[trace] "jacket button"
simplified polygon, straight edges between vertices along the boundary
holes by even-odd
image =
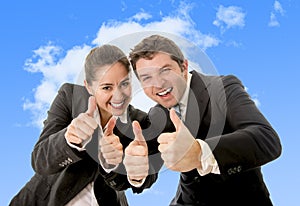
[[[196,176],[196,177],[193,178],[193,181],[197,183],[201,182],[200,181],[200,178]]]
[[[116,184],[116,182],[115,181],[111,181],[109,182],[110,186],[115,186]]]

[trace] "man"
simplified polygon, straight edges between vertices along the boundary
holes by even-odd
[[[134,47],[130,54],[130,59],[134,70],[147,96],[159,104],[149,111],[149,117],[152,121],[152,129],[165,130],[158,138],[160,153],[165,165],[170,169],[181,173],[177,193],[169,205],[272,205],[267,188],[264,183],[260,167],[280,156],[281,152],[281,145],[278,135],[257,108],[246,92],[241,82],[235,76],[206,76],[195,71],[188,73],[188,62],[177,45],[170,39],[157,35],[153,35],[144,39]],[[180,114],[176,115],[175,110],[179,110]],[[165,118],[161,117],[165,113]]]

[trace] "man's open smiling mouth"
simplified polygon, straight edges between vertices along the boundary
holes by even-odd
[[[160,92],[156,93],[156,95],[161,96],[165,96],[169,94],[173,89],[173,87],[169,87],[171,88],[168,88]]]

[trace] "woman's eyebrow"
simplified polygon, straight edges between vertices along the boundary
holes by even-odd
[[[129,81],[129,77],[127,77],[120,82],[122,82]]]

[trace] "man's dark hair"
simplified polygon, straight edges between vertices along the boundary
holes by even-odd
[[[136,62],[140,59],[142,58],[147,59],[151,59],[155,56],[154,55],[160,52],[165,53],[167,53],[171,58],[172,59],[177,62],[181,69],[181,67],[184,61],[184,56],[181,50],[180,49],[172,40],[162,36],[158,35],[152,35],[150,36],[145,38],[138,44],[133,48],[129,55],[130,61],[133,69],[136,75]]]

